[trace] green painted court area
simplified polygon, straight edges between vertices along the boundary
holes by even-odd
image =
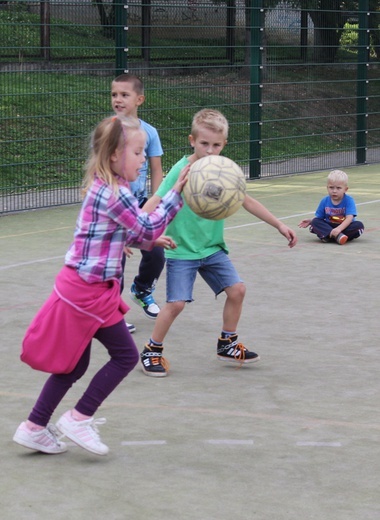
[[[108,457],[97,457],[70,443],[67,454],[45,455],[24,449],[11,441],[19,422],[25,420],[47,376],[31,370],[18,359],[25,330],[50,291],[72,237],[78,205],[0,217],[0,306],[2,375],[0,379],[1,441],[0,509],[3,520],[84,520],[128,520],[377,520],[380,516],[379,322],[380,300],[380,169],[378,165],[348,169],[350,193],[355,199],[366,230],[362,237],[343,246],[322,243],[305,229],[298,229],[299,244],[291,251],[277,231],[241,210],[226,221],[226,236],[232,259],[248,288],[239,330],[239,340],[260,354],[261,362],[240,369],[222,364],[216,357],[216,342],[220,331],[223,296],[216,299],[201,279],[196,282],[195,301],[186,308],[169,333],[164,351],[172,366],[168,378],[158,379],[145,377],[139,366],[107,400],[96,416],[108,418],[101,430],[102,440],[111,448]],[[248,192],[294,229],[302,219],[312,215],[325,192],[326,171],[312,174],[249,182]],[[94,373],[106,360],[105,349],[96,341],[88,374],[71,389],[53,417],[53,422],[77,401]],[[134,338],[140,350],[151,334],[152,323],[133,302],[126,318],[137,326]],[[135,276],[140,254],[137,250],[125,269],[127,282]],[[165,280],[163,275],[155,292],[159,303],[165,302]]]

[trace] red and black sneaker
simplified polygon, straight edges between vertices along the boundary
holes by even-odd
[[[237,363],[241,365],[243,364],[256,362],[260,359],[259,355],[254,352],[248,350],[242,343],[237,342],[238,337],[236,334],[226,338],[219,338],[217,348],[217,355],[219,360],[229,362],[233,362]]]
[[[140,355],[142,364],[142,369],[145,374],[152,377],[163,377],[167,376],[169,369],[169,363],[162,355],[163,347],[160,347],[153,345],[146,344],[143,351]]]

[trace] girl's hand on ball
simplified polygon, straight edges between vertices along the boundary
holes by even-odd
[[[183,189],[183,188],[187,181],[187,177],[190,169],[190,164],[187,164],[181,171],[177,181],[173,187],[173,189],[179,193],[181,193]]]

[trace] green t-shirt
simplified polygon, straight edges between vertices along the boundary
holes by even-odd
[[[205,258],[221,250],[225,250],[228,254],[228,249],[224,240],[224,220],[210,220],[202,218],[195,214],[184,200],[184,205],[174,219],[168,226],[165,232],[168,236],[172,237],[177,244],[177,248],[172,250],[165,250],[165,256],[168,258],[188,260],[193,260]],[[185,156],[173,166],[157,190],[156,194],[161,198],[171,189],[177,180],[181,171],[188,163],[188,158]]]

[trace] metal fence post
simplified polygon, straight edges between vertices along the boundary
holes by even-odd
[[[128,29],[127,24],[128,16],[127,11],[128,7],[127,3],[120,0],[116,0],[114,4],[115,8],[115,62],[116,60],[115,68],[116,76],[128,71],[127,70],[127,54],[128,50],[127,45],[127,33]]]
[[[370,44],[369,21],[370,12],[369,11],[369,0],[359,0],[359,6],[358,51],[357,78],[357,122],[356,145],[356,164],[362,164],[366,162],[367,142],[368,112],[368,75]]]
[[[152,26],[151,17],[151,10],[152,12],[151,0],[142,0],[142,8],[141,6],[142,20],[141,36],[142,44],[142,55],[143,59],[146,64],[150,64],[151,54],[151,24]]]
[[[249,170],[249,178],[259,178],[261,174],[261,148],[262,144],[261,139],[262,113],[262,53],[263,49],[262,45],[264,26],[263,21],[264,15],[263,0],[259,0],[254,2],[251,1],[250,34],[250,54],[251,58],[250,63],[250,147]],[[251,6],[255,3],[255,7]]]
[[[50,61],[51,53],[50,28],[50,0],[40,2],[40,37],[41,55],[45,61]]]

